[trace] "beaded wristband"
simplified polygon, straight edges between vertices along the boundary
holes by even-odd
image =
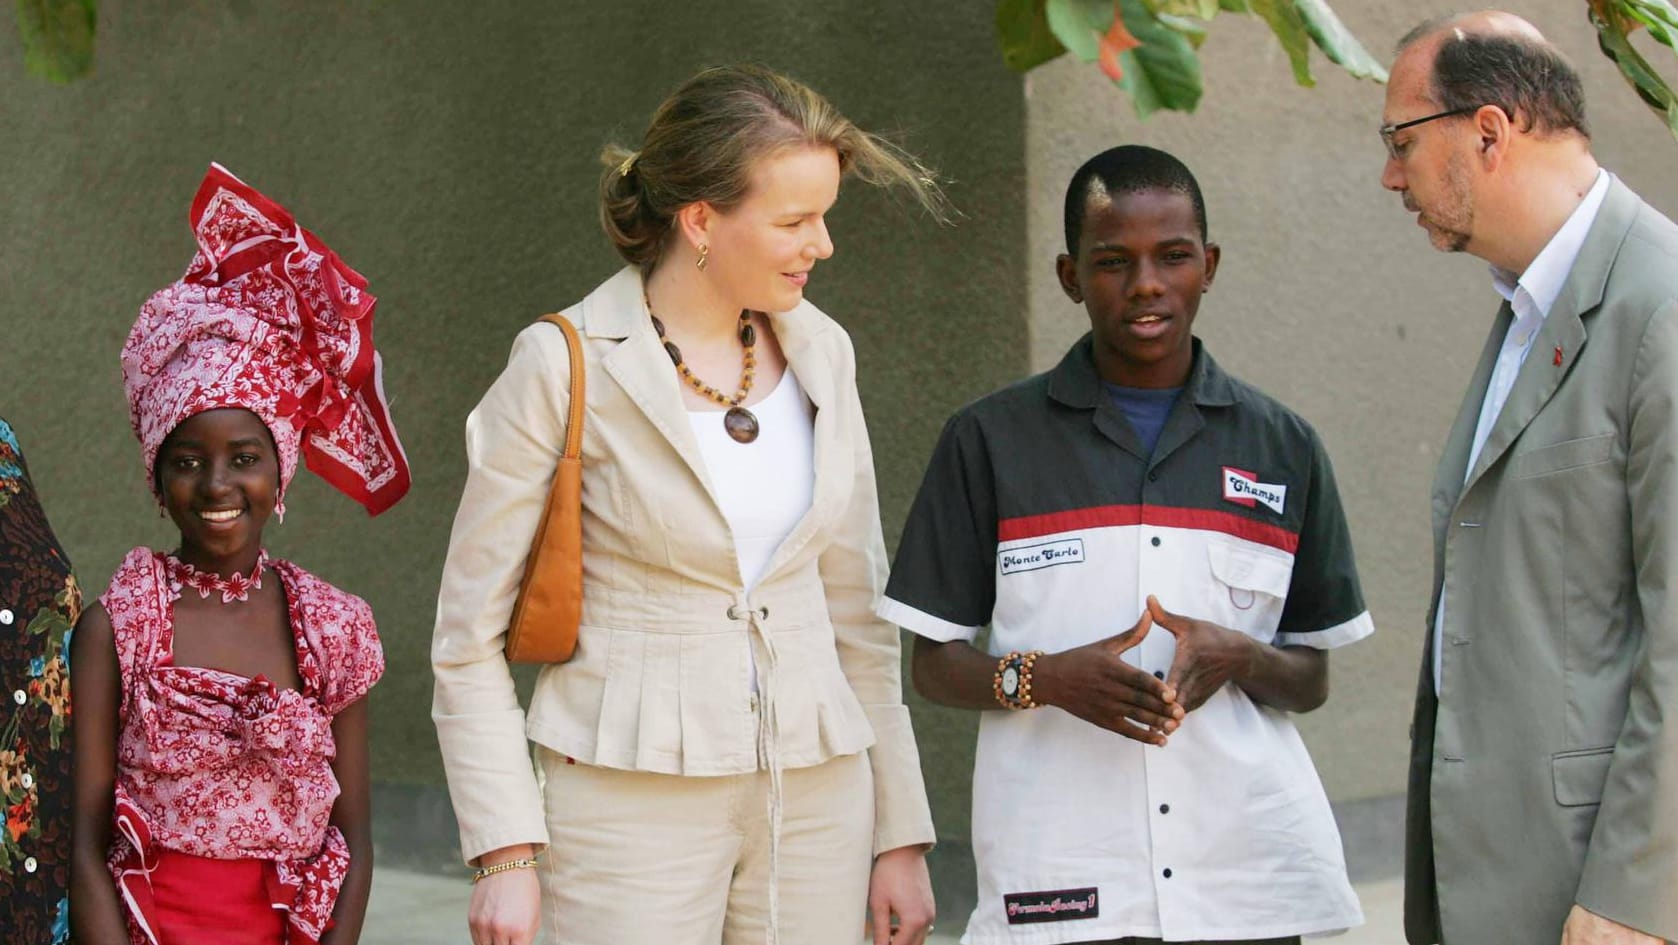
[[[532,869],[537,867],[539,862],[534,858],[523,858],[508,861],[490,866],[477,868],[474,873],[472,881],[474,884],[491,875],[516,869]]]
[[[1014,650],[1000,659],[993,675],[993,691],[997,702],[1005,708],[1012,710],[1036,709],[1041,705],[1035,701],[1032,694],[1032,673],[1034,664],[1037,658],[1044,654],[1040,651],[1033,651],[1023,654]],[[1018,675],[1017,695],[1010,697],[1003,692],[1003,675],[1011,666]]]

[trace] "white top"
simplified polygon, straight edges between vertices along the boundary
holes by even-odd
[[[777,548],[808,511],[813,501],[815,472],[813,407],[789,368],[769,396],[748,408],[758,419],[760,433],[752,443],[741,443],[729,436],[723,423],[724,410],[688,410],[688,416],[717,499],[730,529],[743,587],[749,593],[759,581]],[[755,658],[751,664],[751,688],[757,690]],[[744,644],[750,656],[750,641],[745,639]]]
[[[1465,480],[1472,473],[1484,445],[1549,312],[1566,281],[1608,191],[1610,175],[1600,168],[1594,183],[1572,214],[1518,279],[1511,273],[1492,267],[1494,288],[1511,306],[1514,318],[1506,333],[1484,396],[1465,472]],[[1433,678],[1437,694],[1442,682],[1442,645],[1445,604],[1443,588],[1433,631]]]

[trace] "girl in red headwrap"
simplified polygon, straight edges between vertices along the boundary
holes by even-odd
[[[363,279],[281,208],[218,166],[212,166],[191,209],[199,250],[185,276],[147,301],[121,353],[125,388],[150,487],[181,535],[176,551],[130,551],[98,603],[85,612],[72,638],[72,685],[77,688],[71,922],[77,941],[158,945],[354,942],[359,934],[371,881],[365,696],[385,665],[367,603],[262,550],[262,527],[279,514],[300,453],[315,471],[376,515],[399,499],[410,485],[406,461],[387,414],[370,333],[374,301]]]

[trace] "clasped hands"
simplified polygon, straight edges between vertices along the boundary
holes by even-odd
[[[1038,658],[1032,683],[1039,700],[1132,740],[1163,747],[1188,713],[1198,708],[1227,682],[1240,680],[1252,662],[1254,639],[1237,631],[1168,611],[1150,594],[1144,611],[1132,627],[1117,635],[1067,651]],[[1155,624],[1176,637],[1176,650],[1170,669],[1163,680],[1123,661],[1123,654],[1141,644]]]

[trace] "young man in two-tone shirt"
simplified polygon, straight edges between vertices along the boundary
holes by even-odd
[[[920,693],[942,704],[984,710],[973,782],[973,837],[980,895],[963,940],[966,945],[1053,945],[1076,942],[1297,942],[1298,937],[1361,924],[1329,803],[1289,714],[1317,709],[1328,695],[1327,651],[1371,634],[1346,523],[1327,457],[1312,427],[1288,409],[1222,370],[1191,332],[1196,312],[1217,271],[1220,249],[1208,240],[1199,185],[1179,160],[1152,148],[1124,146],[1096,155],[1074,175],[1066,200],[1067,253],[1056,264],[1068,298],[1086,307],[1092,327],[1055,368],[965,406],[946,426],[907,522],[880,614],[917,634],[913,677]],[[989,650],[972,645],[989,624]]]

